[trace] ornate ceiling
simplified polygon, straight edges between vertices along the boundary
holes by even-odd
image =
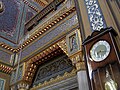
[[[3,10],[0,14],[0,23],[1,21],[0,26],[0,33],[1,31],[0,36],[4,38],[8,38],[10,41],[11,39],[16,40],[14,39],[13,39],[15,35],[16,37],[17,31],[16,33],[17,26],[17,22],[19,22],[19,18],[18,20],[20,13],[20,7],[21,3],[14,0],[8,0],[10,1],[4,0],[2,0],[1,3],[1,8],[3,8]]]
[[[41,6],[45,6],[49,4],[49,3],[53,1],[54,0],[33,0],[36,2]]]
[[[23,36],[25,32],[24,31],[24,26],[25,22],[26,22],[35,15],[42,9],[53,0],[33,0],[35,1],[31,0],[32,1],[26,0],[0,0],[0,23],[1,21],[0,26],[0,42],[3,42],[11,46],[15,46],[15,44],[17,44],[22,36]]]

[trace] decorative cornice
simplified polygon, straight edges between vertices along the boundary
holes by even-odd
[[[59,49],[58,45],[55,44],[51,46],[45,50],[41,52],[29,60],[31,60],[31,62],[35,62],[40,59],[41,59],[46,56],[45,60],[46,58],[47,60],[50,56],[48,55],[54,52],[55,53],[58,53],[53,51],[59,50],[57,51],[62,51],[57,49]],[[54,55],[53,53],[52,55]],[[39,62],[40,62],[40,61],[39,60]]]
[[[39,10],[28,2],[27,0],[23,0],[24,3],[37,12],[39,12]]]
[[[52,22],[48,23],[49,24],[42,28],[44,29],[41,30],[36,32],[32,35],[31,36],[30,38],[25,41],[24,42],[22,45],[18,46],[18,48],[14,48],[6,44],[1,42],[0,45],[1,47],[15,53],[16,51],[16,53],[20,51],[20,50],[22,46],[22,49],[26,47],[28,45],[39,37],[46,32],[51,28],[57,24],[59,22],[68,16],[73,12],[75,11],[75,7],[74,7],[69,10],[65,12],[60,16],[58,17],[54,20]]]
[[[67,56],[68,56],[67,46],[66,43],[66,39],[64,37],[64,39],[58,42],[57,45],[64,51]]]
[[[75,8],[73,8],[71,9],[63,14],[63,15],[60,16],[53,21],[47,25],[46,24],[46,28],[45,26],[42,30],[38,31],[27,40],[23,43],[22,48],[23,48],[28,45],[35,40],[40,36],[46,32],[47,31],[54,26],[59,22],[65,18],[73,12],[75,11]],[[17,50],[16,48],[16,52],[19,52],[20,48],[20,46]]]
[[[56,9],[57,6],[61,4],[64,0],[55,0],[48,5],[42,10],[32,18],[25,24],[26,31],[27,30],[34,26],[43,18],[52,11]]]
[[[59,76],[59,74],[56,78],[52,78],[48,81],[44,81],[44,83],[42,85],[41,83],[37,86],[35,86],[29,90],[36,90],[49,85],[53,84],[62,80],[64,80],[71,77],[75,76],[77,71],[75,70],[77,69],[73,69],[70,73],[66,72],[65,72],[63,76]]]
[[[23,78],[25,81],[31,82],[37,68],[37,66],[41,64],[47,60],[48,60],[55,56],[56,54],[57,56],[60,52],[64,53],[63,52],[56,43],[55,45],[53,45],[45,50],[36,55],[32,58],[29,60],[28,61],[27,63],[26,61],[26,67],[25,72],[26,72]]]
[[[12,47],[4,43],[0,42],[0,46],[5,49],[9,50],[11,52],[17,52],[15,51],[17,50]]]
[[[19,89],[20,88],[23,87],[20,85],[24,85],[23,86],[25,85],[24,90],[25,89],[26,90],[25,87],[27,86],[28,89],[30,84],[30,83],[24,80],[20,80],[16,82],[15,83],[10,85],[11,89],[12,88],[15,88],[13,87],[17,85]],[[15,89],[13,89],[13,90],[14,90]]]
[[[56,28],[57,27],[62,23],[68,20],[68,18],[72,16],[72,15],[76,13],[72,13],[75,11],[75,7],[72,7],[68,9],[68,8],[64,6],[58,13],[52,16],[46,20],[46,18],[44,22],[44,19],[40,24],[39,23],[37,27],[36,25],[36,28],[29,32],[29,36],[33,36],[37,33],[42,32],[42,33],[49,30],[50,28],[50,30]]]
[[[99,37],[106,33],[111,32],[112,32],[113,35],[117,36],[117,34],[115,30],[111,27],[107,27],[109,28],[103,28],[98,31],[99,30],[94,30],[96,31],[92,32],[92,34],[87,37],[83,42],[83,46],[84,45],[93,40],[97,38],[95,37]]]
[[[70,60],[71,60],[73,65],[75,66],[78,71],[81,70],[85,70],[85,65],[83,57],[83,53],[82,50],[80,50],[75,53],[71,55],[69,55]]]
[[[33,0],[36,2],[40,5],[44,7],[49,3],[45,0]]]
[[[0,71],[1,71],[5,73],[10,74],[12,72],[13,68],[2,64],[0,64]]]

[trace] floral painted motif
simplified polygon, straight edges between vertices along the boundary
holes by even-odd
[[[106,26],[103,15],[102,14],[102,13],[97,0],[85,0],[85,2],[87,9],[89,19],[91,27],[93,31],[96,30],[100,30],[101,28],[105,28]]]

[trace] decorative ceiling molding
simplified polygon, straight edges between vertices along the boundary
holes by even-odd
[[[46,32],[51,28],[53,27],[58,23],[68,16],[75,11],[75,7],[72,8],[65,12],[60,16],[58,17],[53,21],[50,21],[52,22],[47,25],[45,26],[47,27],[43,27],[42,30],[35,32],[30,38],[25,41],[24,42],[24,43],[16,48],[14,48],[6,44],[1,42],[0,45],[1,47],[15,53],[16,51],[16,53],[20,51],[20,50],[22,46],[22,50],[24,48],[28,45],[39,37]]]
[[[13,68],[2,64],[0,64],[0,71],[1,71],[5,73],[10,74],[12,72]]]
[[[37,12],[39,12],[39,10],[28,2],[27,0],[23,0],[24,3],[30,7]]]
[[[64,39],[58,42],[57,45],[64,51],[67,56],[68,56],[67,46],[66,43],[66,39],[64,37]]]
[[[9,50],[11,52],[16,52],[16,50],[12,47],[4,43],[0,42],[0,46],[5,49]]]
[[[27,22],[26,21],[25,28],[25,29],[30,31],[31,29],[32,28],[33,28],[37,25],[39,21],[51,12],[55,10],[56,10],[57,6],[61,4],[64,0],[55,0],[52,2],[43,9],[32,18]]]
[[[49,4],[50,3],[45,0],[33,0],[36,2],[41,6],[43,6],[43,7]]]
[[[32,79],[38,66],[39,65],[43,63],[44,63],[44,62],[49,60],[55,56],[59,55],[64,52],[59,48],[60,47],[56,44],[55,44],[51,46],[45,50],[36,55],[32,58],[29,60],[28,59],[28,63],[27,61],[25,66],[26,66],[25,72],[25,76],[24,74],[23,80],[28,82],[31,83],[32,81]]]
[[[37,32],[33,35],[27,40],[23,43],[22,48],[26,47],[28,45],[35,40],[40,36],[49,30],[51,29],[49,28],[51,28],[57,24],[57,23],[61,21],[68,16],[73,12],[75,11],[75,8],[73,8],[71,9],[63,14],[63,15],[60,16],[53,21],[47,25],[45,26],[47,27],[43,27],[43,29]],[[20,49],[20,46],[17,50],[16,48],[17,52],[16,50],[17,53]]]

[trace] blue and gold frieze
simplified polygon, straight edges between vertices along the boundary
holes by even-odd
[[[106,25],[103,14],[102,13],[101,9],[99,5],[98,0],[84,0],[85,2],[85,3],[87,10],[89,20],[91,28],[93,31],[96,30],[100,30],[102,28],[106,28]]]
[[[29,12],[34,12],[32,11],[36,12],[33,7],[35,6],[31,6],[29,2],[29,5],[24,2],[21,0],[2,0],[1,3],[2,1],[3,10],[0,14],[0,33],[1,31],[0,36],[1,40],[0,41],[5,43],[9,45],[14,47],[17,43],[18,45],[19,40],[24,34],[24,26],[26,18],[28,18],[28,17],[32,18],[32,17],[29,13],[29,16],[27,12],[28,7],[30,9]],[[26,12],[28,16],[26,17]]]
[[[42,37],[38,40],[30,45],[30,46],[26,48],[22,51],[22,55],[21,59],[22,59],[31,54],[34,55],[32,53],[34,52],[45,45],[46,44],[51,41],[55,38],[59,37],[62,33],[67,32],[68,28],[69,30],[70,28],[78,23],[77,15],[76,14],[61,24],[57,27],[52,30],[44,36]]]
[[[33,34],[36,34],[34,35],[22,45],[23,47],[23,48],[30,43],[39,36],[41,36],[41,33],[42,35],[45,31],[49,31],[47,30],[49,29],[57,23],[59,22],[69,15],[76,10],[75,9],[72,5],[71,8],[67,9],[69,8],[64,7],[62,8],[63,10],[62,9],[58,15],[57,13],[57,18],[55,14],[55,18],[56,18],[51,24],[51,21],[49,25],[47,24],[49,26],[44,27],[44,29],[43,30]],[[28,4],[28,1],[25,1],[23,0],[24,4],[23,2],[21,7],[23,7],[25,8],[22,8],[22,12],[20,12],[25,14],[23,15],[22,16],[22,21],[20,25],[21,26],[20,29],[18,25],[18,27],[20,31],[19,34],[19,38],[18,43],[19,42],[20,39],[21,41],[21,39],[25,33],[24,30],[24,22],[26,22],[26,20],[32,16],[34,15],[32,15],[26,16],[30,13],[34,13],[33,14],[37,12],[35,11],[34,10],[34,6],[31,6],[29,2]],[[3,48],[3,44],[2,46],[1,44],[2,48],[8,49],[6,50],[9,50],[13,52],[19,52],[20,49],[18,44],[19,43],[16,44],[10,41],[11,39],[10,37],[9,40],[10,38],[9,42],[6,35],[6,39],[4,38],[0,38],[1,43],[4,43],[4,46],[4,47]],[[18,0],[16,1],[21,3],[23,1],[18,1]],[[21,18],[20,16],[19,19]],[[5,48],[5,47],[8,46],[6,47],[8,48]],[[10,48],[13,47],[15,48]],[[16,33],[15,35],[17,35]],[[17,39],[16,37],[15,39]]]

